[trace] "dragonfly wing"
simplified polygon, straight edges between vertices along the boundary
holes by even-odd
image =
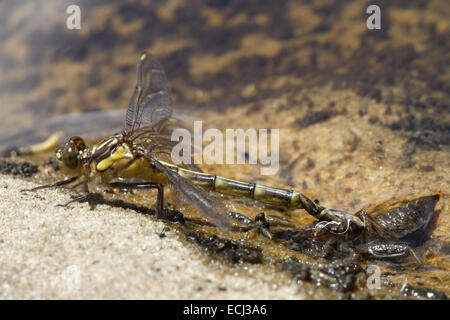
[[[153,126],[164,120],[168,119],[172,113],[170,94],[166,91],[157,91],[159,92],[148,94],[144,99],[142,105],[143,105],[142,116],[141,120],[146,124]]]
[[[191,170],[201,172],[201,170],[198,166],[194,164],[194,155],[199,152],[191,139],[186,139],[184,138],[180,140],[176,139],[172,140],[172,133],[179,128],[191,131],[180,119],[170,118],[160,122],[156,127],[143,127],[135,131],[132,137],[133,142],[141,147],[141,149],[146,150],[156,157],[155,158],[166,162],[173,163],[180,167]],[[184,150],[181,152],[173,152],[175,147],[178,150]],[[188,154],[184,155],[186,151]]]
[[[169,141],[160,139],[151,141],[146,147],[146,150],[151,150],[152,154],[158,159],[170,163],[175,163],[179,167],[190,170],[198,172],[202,172],[202,170],[194,163],[193,159],[193,155],[191,155],[191,160],[186,163],[182,161],[185,160],[178,155],[172,153],[173,149],[178,142]],[[185,144],[185,149],[190,148],[190,144]]]
[[[160,163],[159,161],[149,156],[148,159],[159,171],[163,173],[182,196],[182,200],[195,208],[211,222],[227,233],[230,229],[230,222],[225,205],[215,198],[209,195],[207,191],[196,185],[187,179],[183,178],[176,172]]]
[[[136,85],[127,109],[125,127],[127,132],[131,132],[143,125],[150,126],[154,126],[158,123],[170,117],[172,113],[172,105],[170,97],[170,90],[164,70],[161,64],[148,53],[144,51],[139,56],[137,64]]]

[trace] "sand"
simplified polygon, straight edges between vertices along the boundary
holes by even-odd
[[[8,176],[0,176],[0,290],[0,299],[229,299],[304,299],[296,284],[277,285],[262,266],[252,266],[250,271],[221,263],[204,254],[200,248],[182,241],[177,231],[169,230],[162,239],[159,235],[166,225],[152,217],[129,210],[99,205],[92,211],[87,203],[75,203],[68,209],[54,206],[71,198],[60,190],[43,190],[36,193],[21,193],[19,189],[33,187],[32,183]]]

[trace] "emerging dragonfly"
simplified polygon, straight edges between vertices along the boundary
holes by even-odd
[[[204,173],[194,166],[177,166],[171,163],[171,149],[177,142],[170,141],[169,128],[173,125],[172,108],[169,85],[164,71],[160,63],[147,52],[142,52],[139,56],[137,64],[137,82],[126,113],[125,128],[122,132],[106,138],[89,148],[85,144],[82,138],[74,136],[56,152],[56,157],[64,173],[71,178],[51,184],[45,185],[24,191],[33,191],[46,188],[72,184],[76,186],[83,185],[84,194],[65,204],[85,199],[89,195],[88,183],[98,178],[107,186],[126,189],[141,188],[157,188],[156,212],[160,218],[163,214],[163,194],[164,186],[169,183],[179,192],[182,200],[195,208],[206,218],[215,225],[225,231],[229,231],[231,226],[229,213],[224,204],[209,193],[211,191],[229,195],[250,198],[266,204],[295,209],[305,209],[308,213],[322,221],[322,227],[336,233],[345,232],[351,228],[367,228],[367,215],[347,213],[322,207],[298,191],[270,187],[252,183],[242,182]]]

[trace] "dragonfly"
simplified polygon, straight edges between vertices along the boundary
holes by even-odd
[[[232,215],[221,201],[211,193],[216,193],[252,199],[267,205],[291,209],[302,209],[322,222],[318,226],[335,233],[343,233],[352,228],[366,228],[369,220],[368,216],[360,213],[353,214],[337,210],[325,208],[298,191],[272,187],[259,184],[239,181],[203,172],[193,164],[175,165],[171,157],[171,150],[178,141],[172,141],[170,135],[171,129],[179,123],[172,117],[173,109],[169,84],[163,66],[149,53],[144,51],[139,54],[137,63],[136,84],[126,111],[125,124],[123,131],[106,138],[88,148],[82,138],[78,136],[72,137],[56,151],[56,160],[68,179],[22,191],[34,191],[46,188],[71,185],[75,187],[82,186],[83,194],[67,202],[64,206],[76,201],[82,201],[89,196],[89,183],[97,179],[105,186],[124,189],[157,189],[156,210],[157,217],[164,217],[164,187],[170,185],[177,191],[182,201],[192,206],[211,223],[226,232],[230,231]]]

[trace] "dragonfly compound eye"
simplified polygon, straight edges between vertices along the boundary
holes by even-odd
[[[86,147],[83,140],[79,137],[72,137],[63,147],[56,152],[56,156],[59,161],[61,161],[63,165],[69,169],[74,169],[78,168],[79,164],[79,157]]]
[[[69,143],[74,145],[78,148],[78,152],[79,152],[83,151],[86,147],[83,139],[77,136],[73,136],[75,137],[70,138]]]
[[[62,149],[60,153],[60,159],[66,167],[70,169],[74,169],[78,167],[78,148],[72,144],[68,143]]]

